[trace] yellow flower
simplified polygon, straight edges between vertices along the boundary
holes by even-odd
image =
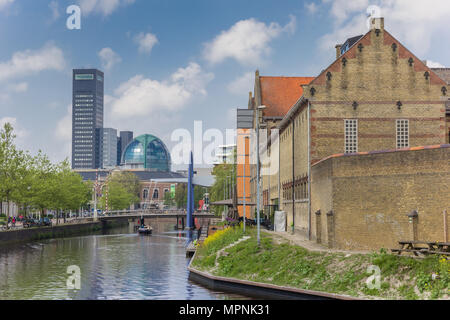
[[[215,241],[231,230],[232,229],[228,227],[224,229],[216,231],[215,233],[210,236],[207,237],[204,242],[204,246],[206,246],[210,243]]]

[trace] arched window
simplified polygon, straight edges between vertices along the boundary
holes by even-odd
[[[149,190],[148,189],[144,189],[143,194],[143,199],[147,199],[149,195]]]
[[[158,189],[154,189],[153,195],[153,199],[159,199],[159,190]]]

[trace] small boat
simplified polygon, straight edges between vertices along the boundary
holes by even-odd
[[[140,226],[138,229],[138,233],[140,234],[144,234],[148,235],[152,234],[152,227],[144,225],[145,226]]]

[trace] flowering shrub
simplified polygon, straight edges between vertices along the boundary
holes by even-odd
[[[215,241],[224,235],[232,229],[230,228],[229,227],[222,230],[218,230],[213,234],[212,235],[207,237],[203,243],[204,246],[208,246],[208,244]]]
[[[198,261],[202,260],[204,262],[200,262],[200,264],[204,264],[208,266],[213,266],[216,256],[217,251],[234,242],[241,238],[243,234],[243,226],[236,226],[234,227],[228,227],[222,230],[218,230],[213,234],[207,237],[200,247],[199,246],[198,255],[199,259],[196,260]]]

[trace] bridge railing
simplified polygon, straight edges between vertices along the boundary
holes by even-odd
[[[138,209],[136,210],[127,210],[109,211],[105,214],[108,216],[126,216],[130,215],[134,216],[144,214],[180,214],[185,212],[181,210],[165,209],[166,210],[160,209]]]
[[[135,216],[151,214],[158,214],[165,215],[163,214],[172,215],[184,215],[186,214],[184,210],[172,209],[137,209],[135,210],[126,210],[108,211],[103,217],[125,216]],[[195,216],[199,213],[194,213]],[[205,214],[211,214],[206,212],[205,212]]]

